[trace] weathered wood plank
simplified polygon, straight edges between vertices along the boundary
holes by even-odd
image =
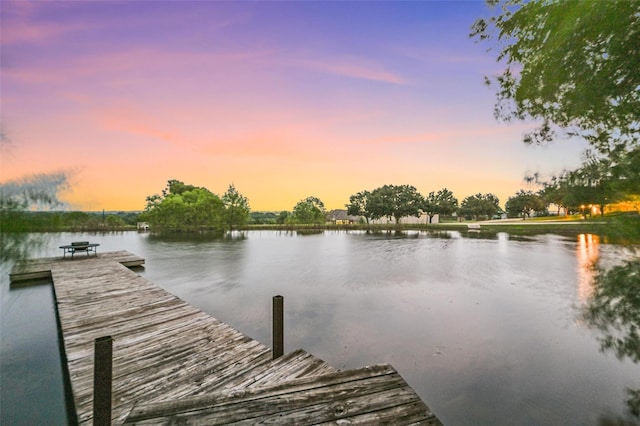
[[[270,349],[162,290],[115,262],[90,265],[76,261],[51,264],[52,274],[74,396],[80,422],[90,421],[91,415],[93,366],[92,362],[93,340],[106,334],[114,337],[114,373],[113,394],[116,401],[126,401],[128,408],[122,404],[114,403],[114,418],[123,417],[136,399],[147,398],[177,397],[191,394],[202,382],[227,381],[269,361]]]
[[[75,265],[83,262],[86,258],[81,256],[76,259],[63,259],[62,256],[56,257],[28,259],[21,261],[13,267],[10,273],[10,282],[28,279],[28,274],[37,274],[48,273],[51,269],[52,265],[63,262],[68,265],[72,263]],[[125,251],[116,251],[111,252],[100,253],[97,257],[101,260],[119,263],[129,267],[144,265],[145,259]]]
[[[269,366],[260,373],[246,377],[241,381],[237,381],[231,384],[237,388],[247,387],[256,387],[303,377],[310,377],[324,374],[337,372],[338,370],[332,366],[301,349],[298,349],[277,359],[272,361]]]
[[[223,391],[202,396],[158,403],[138,404],[129,417],[133,419],[145,418],[151,415],[162,415],[206,408],[217,404],[234,403],[290,393],[298,392],[298,391],[344,384],[346,382],[355,382],[369,379],[373,377],[381,377],[391,375],[396,372],[389,364],[370,366],[355,370],[337,372],[332,374],[323,375],[320,379],[313,377],[302,378],[281,383],[276,383],[268,387],[262,387]]]
[[[276,386],[217,393],[200,398],[193,398],[161,404],[148,404],[134,407],[126,423],[135,424],[184,424],[194,422],[198,424],[311,424],[361,418],[359,423],[372,422],[393,422],[393,424],[426,423],[430,416],[429,411],[416,394],[390,366],[374,366],[374,367],[331,374],[320,377],[294,380]]]
[[[382,365],[341,373],[325,362],[300,349],[273,361],[269,348],[154,285],[122,264],[141,264],[145,260],[126,252],[120,251],[73,259],[51,258],[28,261],[14,269],[16,276],[47,273],[51,275],[74,404],[80,424],[92,423],[94,339],[108,335],[113,337],[113,424],[121,424],[126,420],[148,424],[183,422],[199,424],[218,424],[222,422],[236,422],[240,424],[265,424],[285,422],[297,424],[331,422],[344,418],[355,424],[395,422],[426,424],[435,417],[391,366]]]
[[[45,270],[39,271],[18,271],[10,273],[10,283],[12,284],[24,281],[28,281],[42,279],[51,279],[51,275],[50,270]]]

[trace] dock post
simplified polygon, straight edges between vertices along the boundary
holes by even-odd
[[[95,339],[94,349],[95,353],[94,366],[93,416],[93,426],[111,426],[112,394],[112,346],[113,340],[111,336],[106,336]]]
[[[283,296],[279,295],[273,296],[273,329],[272,336],[273,342],[272,347],[273,359],[276,359],[282,356],[284,352],[284,323]]]

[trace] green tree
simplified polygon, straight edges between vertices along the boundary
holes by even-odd
[[[90,218],[90,214],[85,212],[79,211],[72,211],[64,214],[62,220],[64,225],[73,229],[81,229],[85,227],[89,224]]]
[[[171,180],[161,195],[154,195],[147,197],[147,205],[144,212],[140,216],[140,220],[148,222],[154,229],[172,231],[220,230],[224,228],[224,206],[222,200],[208,189],[185,184],[179,181]]]
[[[564,207],[566,211],[565,199],[566,195],[566,188],[562,186],[560,180],[555,175],[550,182],[544,182],[543,187],[538,193],[542,198],[547,205],[551,204],[555,204],[557,207],[557,215],[560,216],[560,209]]]
[[[357,216],[361,216],[365,218],[367,226],[371,217],[371,213],[367,207],[367,203],[371,195],[369,191],[365,190],[350,196],[349,200],[349,204],[346,204],[347,212],[348,215]]]
[[[126,224],[125,220],[121,217],[120,216],[111,214],[106,217],[105,221],[107,226],[112,229],[115,228],[121,228],[125,226]]]
[[[505,209],[508,215],[512,217],[517,217],[521,216],[524,220],[531,215],[531,212],[541,212],[546,209],[547,205],[541,196],[531,191],[520,190],[512,197],[508,199],[505,205]]]
[[[250,224],[277,224],[278,215],[273,212],[255,212],[251,211],[250,214]]]
[[[326,214],[325,207],[322,201],[316,197],[311,196],[298,202],[294,208],[290,218],[293,223],[302,224],[324,224],[326,221]]]
[[[599,330],[602,335],[599,339],[602,351],[612,351],[620,359],[628,358],[635,363],[640,363],[640,259],[634,258],[625,262],[606,271],[600,270],[596,276],[594,293],[583,312],[583,318],[592,326]],[[629,396],[627,403],[632,413],[636,416],[640,416],[640,389],[627,389]]]
[[[611,169],[610,158],[598,159],[592,157],[586,159],[582,166],[568,175],[573,191],[580,191],[582,200],[581,204],[594,204],[599,206],[601,215],[604,215],[606,204],[613,203],[618,201],[624,198],[624,194],[617,189],[616,180],[612,175]]]
[[[458,208],[458,199],[454,197],[453,193],[446,188],[443,188],[436,193],[431,191],[426,198],[422,208],[423,211],[429,215],[429,223],[431,223],[432,219],[436,214],[443,215],[452,215]]]
[[[232,230],[234,226],[239,227],[243,226],[248,222],[250,215],[250,209],[248,199],[237,191],[234,185],[232,183],[223,195],[222,200],[225,209],[224,214],[225,221],[230,230]]]
[[[551,182],[543,182],[544,187],[540,193],[547,201],[560,205],[571,211],[584,210],[583,205],[599,205],[601,214],[605,213],[606,205],[623,200],[638,192],[638,186],[631,184],[637,178],[626,172],[632,168],[631,163],[635,161],[633,156],[625,156],[625,162],[621,166],[610,159],[588,154],[580,167],[574,170],[565,172],[558,176],[552,177]]]
[[[614,180],[614,184],[617,190],[627,195],[636,195],[640,193],[640,145],[633,149],[610,156],[610,162],[609,166],[611,174]]]
[[[119,212],[117,213],[118,217],[122,218],[125,223],[126,224],[135,226],[138,221],[139,213],[135,212],[128,212],[124,211],[126,212]]]
[[[482,41],[491,41],[498,50],[497,59],[505,64],[504,71],[494,79],[484,78],[488,85],[497,84],[496,118],[504,120],[540,120],[543,124],[525,136],[525,142],[541,143],[552,140],[558,130],[569,135],[582,137],[603,154],[634,148],[639,144],[640,100],[640,48],[640,2],[624,0],[569,0],[561,1],[487,0],[496,12],[490,19],[479,19],[473,24],[471,36]]]
[[[287,211],[282,211],[277,215],[276,219],[276,223],[281,225],[286,223],[288,222],[291,215],[291,212]]]
[[[474,195],[466,197],[462,202],[458,210],[458,214],[462,216],[469,217],[478,218],[482,216],[485,216],[489,218],[501,211],[499,204],[499,199],[495,195],[490,193],[484,194],[479,193]]]
[[[196,187],[192,185],[188,185],[178,180],[173,179],[168,181],[167,186],[162,191],[162,196],[165,197],[170,194],[181,195],[186,192],[196,189]]]
[[[367,208],[368,214],[372,219],[378,219],[383,217],[394,218],[396,224],[399,224],[402,217],[414,216],[419,217],[421,213],[421,209],[424,203],[424,198],[418,192],[415,187],[408,185],[386,185],[372,190],[366,204]]]

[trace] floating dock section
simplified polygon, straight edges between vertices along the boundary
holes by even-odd
[[[10,274],[11,282],[35,279],[50,278],[53,284],[58,319],[74,407],[78,424],[93,424],[95,341],[109,335],[112,340],[111,424],[293,424],[297,425],[327,423],[340,424],[410,424],[441,425],[439,420],[393,368],[386,364],[345,371],[341,371],[301,349],[294,351],[274,360],[271,349],[161,289],[128,268],[142,265],[145,260],[123,250],[72,259],[52,258],[28,260],[16,266]]]

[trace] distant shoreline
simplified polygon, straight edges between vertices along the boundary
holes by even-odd
[[[596,234],[604,238],[603,242],[614,242],[626,244],[640,244],[640,216],[631,216],[621,220],[605,216],[590,219],[572,220],[506,219],[479,221],[443,222],[436,224],[338,224],[317,224],[313,225],[293,224],[250,224],[233,229],[237,231],[258,231],[262,230],[293,231],[300,233],[315,233],[323,231],[357,231],[382,232],[425,231],[437,232],[442,231],[456,231],[464,233],[468,232],[487,236],[501,232],[506,232],[513,235],[532,235],[553,233],[568,236],[573,236],[585,233]],[[24,233],[63,232],[86,232],[91,233],[137,231],[136,227],[131,225],[119,226],[109,226],[105,224],[97,227],[79,226],[34,226],[31,230],[28,225],[16,232]],[[228,231],[212,230],[202,230],[201,232],[195,231],[196,234],[202,232],[223,235]],[[190,232],[172,232],[187,236]]]

